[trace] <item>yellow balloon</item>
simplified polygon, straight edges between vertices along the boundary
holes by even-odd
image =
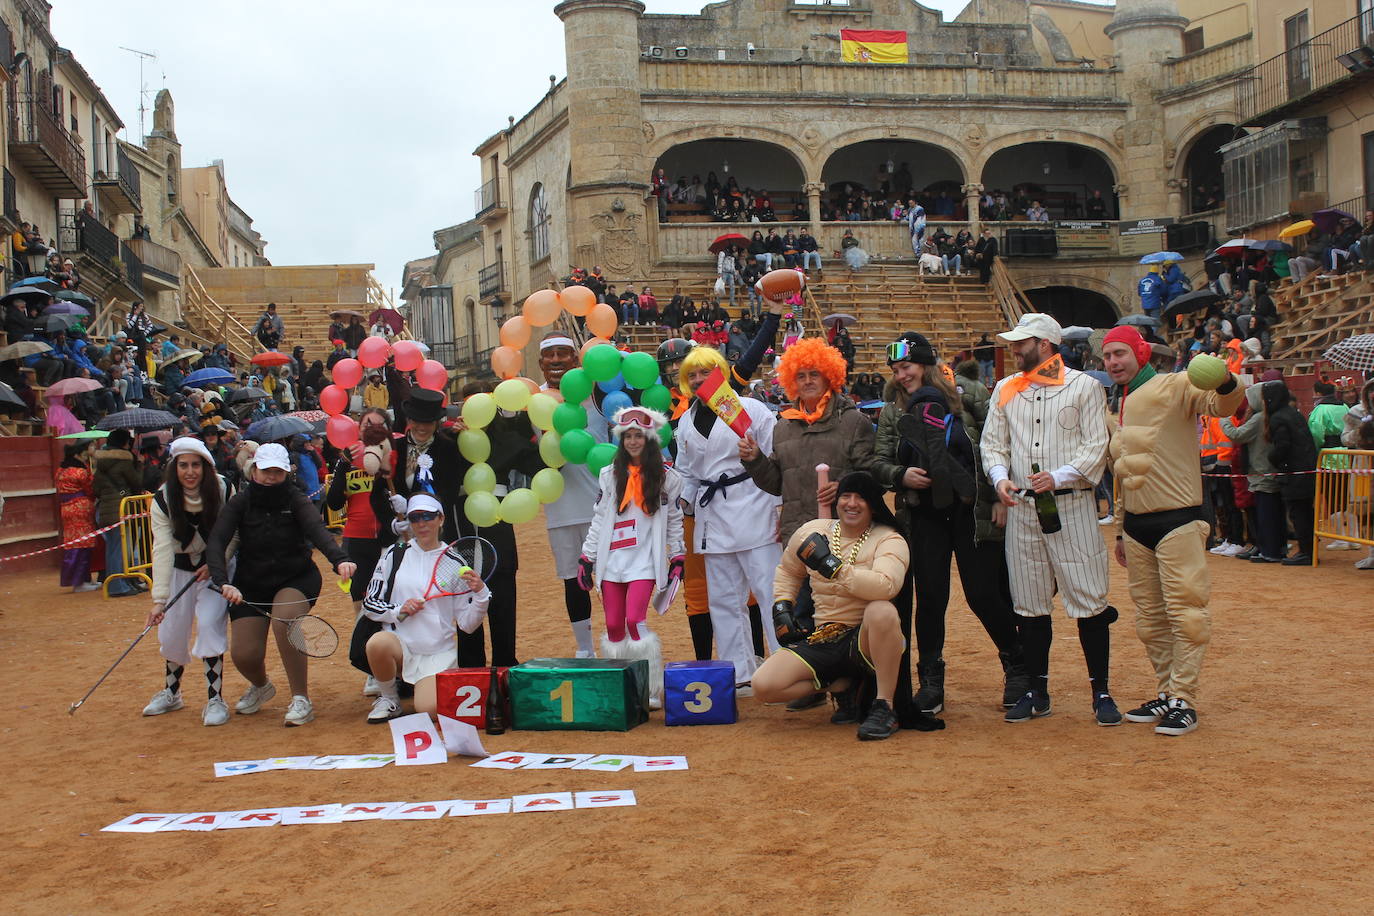
[[[491,492],[479,492],[468,496],[465,502],[464,510],[467,517],[473,524],[479,527],[490,527],[496,524],[500,519],[501,502]]]
[[[524,409],[531,399],[531,392],[524,382],[518,379],[507,379],[496,386],[492,396],[496,405],[505,410],[514,412]]]
[[[557,469],[567,463],[567,458],[561,454],[561,436],[556,431],[550,430],[541,437],[538,445],[541,458],[547,467]]]
[[[468,494],[483,492],[492,492],[496,484],[496,476],[491,466],[483,461],[473,464],[465,474],[463,480],[463,486]]]
[[[497,405],[491,394],[483,392],[478,392],[465,399],[462,405],[461,414],[469,429],[477,430],[486,427],[496,415]]]
[[[540,503],[547,504],[557,501],[563,493],[564,487],[564,480],[560,472],[552,468],[544,468],[535,474],[531,481],[530,489],[536,496]]]
[[[460,431],[458,438],[458,447],[463,457],[474,464],[487,461],[490,456],[491,450],[490,440],[485,432],[481,429]]]
[[[518,488],[509,492],[500,502],[500,513],[501,519],[511,524],[520,524],[533,520],[538,513],[540,504],[538,499],[529,488]]]
[[[559,402],[552,396],[543,392],[539,392],[530,396],[527,406],[527,411],[531,422],[541,430],[550,430],[553,426],[553,414]]]

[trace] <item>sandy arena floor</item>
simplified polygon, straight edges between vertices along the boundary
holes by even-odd
[[[1212,559],[1214,631],[1196,732],[1179,740],[1154,735],[1149,725],[1094,726],[1076,631],[1059,617],[1052,666],[1053,717],[1020,725],[1003,724],[997,656],[959,597],[950,609],[947,730],[859,744],[852,728],[829,726],[827,709],[794,714],[745,700],[735,726],[665,729],[660,716],[627,734],[510,732],[485,741],[489,750],[688,755],[691,771],[661,774],[503,771],[446,766],[213,777],[214,761],[308,754],[390,752],[388,729],[366,725],[360,678],[340,654],[311,668],[317,721],[286,730],[284,676],[270,651],[272,678],[284,688],[262,713],[213,730],[199,725],[204,683],[197,662],[186,669],[186,710],[147,720],[138,713],[162,680],[152,634],[73,718],[65,713],[141,629],[148,602],[143,597],[109,601],[59,591],[56,574],[0,576],[0,724],[10,768],[0,864],[8,912],[396,912],[418,906],[541,913],[1228,912],[1369,912],[1374,906],[1369,827],[1374,731],[1361,711],[1369,683],[1372,573],[1351,568],[1361,553],[1325,551],[1317,571]],[[524,792],[634,788],[639,807],[592,811],[149,835],[100,833],[100,828],[134,812],[231,810],[264,805],[505,797]],[[541,529],[535,522],[523,529],[521,657],[570,655],[571,639]],[[1152,677],[1130,622],[1114,628],[1113,691],[1124,709],[1152,695]],[[659,623],[670,661],[692,656],[680,605]],[[352,610],[331,583],[319,611],[344,630]],[[1113,601],[1132,619],[1123,571],[1113,568]],[[227,697],[232,705],[245,682],[226,664]]]

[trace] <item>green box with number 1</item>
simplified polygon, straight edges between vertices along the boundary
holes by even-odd
[[[543,658],[528,661],[509,670],[513,728],[524,730],[565,730],[626,731],[648,720],[648,665],[646,660]]]

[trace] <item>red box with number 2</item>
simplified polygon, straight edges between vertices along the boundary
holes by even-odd
[[[441,714],[481,729],[485,727],[488,696],[491,684],[491,668],[459,668],[442,671],[436,677],[437,711]],[[506,700],[501,711],[506,727],[510,727],[508,668],[496,668],[501,695]]]

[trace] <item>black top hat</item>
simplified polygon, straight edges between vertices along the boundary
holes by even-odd
[[[419,422],[439,422],[443,412],[443,395],[438,392],[421,388],[414,388],[403,404],[403,409],[408,420]]]

